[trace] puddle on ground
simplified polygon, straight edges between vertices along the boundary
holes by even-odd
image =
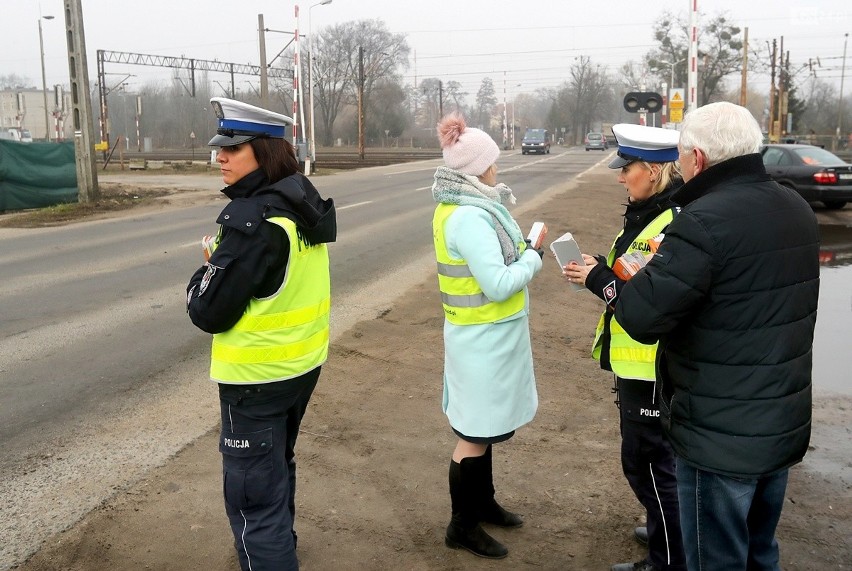
[[[813,375],[814,407],[810,450],[805,457],[803,465],[808,472],[821,478],[820,485],[829,499],[847,495],[852,482],[852,432],[849,421],[852,410],[852,227],[821,225],[820,272],[821,284],[813,352]]]
[[[813,379],[815,394],[829,392],[852,396],[852,228],[843,226],[820,226],[822,244],[820,251],[820,292],[814,346]]]

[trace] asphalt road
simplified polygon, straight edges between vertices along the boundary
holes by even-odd
[[[0,275],[4,276],[0,292],[0,395],[0,475],[0,569],[5,569],[32,552],[47,536],[69,526],[117,490],[123,489],[216,424],[218,411],[214,385],[207,380],[209,336],[195,329],[185,315],[184,286],[201,261],[199,237],[215,231],[215,217],[225,203],[217,197],[218,177],[127,174],[125,182],[210,190],[210,199],[199,205],[46,229],[0,229]],[[351,171],[313,179],[323,195],[334,198],[338,211],[338,242],[331,245],[333,302],[332,335],[359,320],[375,316],[410,286],[425,280],[432,271],[431,216],[434,206],[429,190],[437,160]],[[504,152],[499,162],[499,179],[514,189],[521,209],[548,196],[609,155],[554,147],[553,154],[522,156],[519,150]]]

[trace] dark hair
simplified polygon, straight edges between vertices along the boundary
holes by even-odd
[[[287,139],[269,138],[262,137],[253,139],[249,142],[258,163],[265,174],[269,183],[273,183],[290,176],[299,171],[299,164],[296,158],[293,145]]]

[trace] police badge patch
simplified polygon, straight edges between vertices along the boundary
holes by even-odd
[[[204,294],[217,270],[216,266],[214,266],[208,263],[207,265],[207,269],[202,279],[199,287],[199,291],[198,295],[199,297]]]
[[[604,287],[603,292],[604,301],[609,304],[617,297],[616,286],[616,281],[614,280],[608,284]]]

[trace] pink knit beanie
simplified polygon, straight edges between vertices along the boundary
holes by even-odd
[[[483,131],[475,128],[467,128],[464,118],[457,111],[444,117],[437,127],[440,143],[443,150],[443,157],[447,167],[474,176],[479,176],[486,172],[490,166],[495,163],[500,153],[499,148],[492,138]]]

